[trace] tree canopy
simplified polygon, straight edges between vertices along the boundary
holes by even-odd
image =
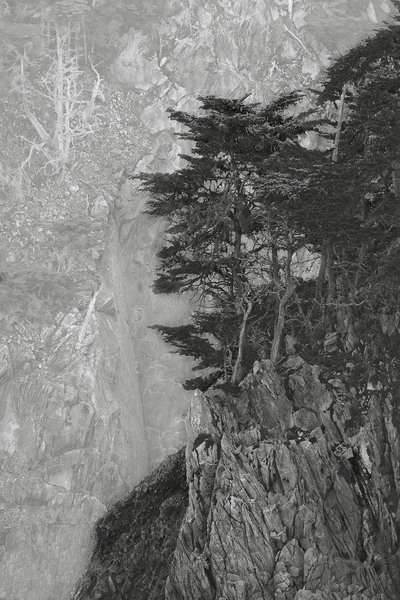
[[[219,366],[216,376],[223,372],[237,380],[248,360],[254,360],[260,340],[253,346],[249,343],[254,327],[265,319],[268,293],[276,298],[284,286],[283,265],[293,253],[297,243],[296,235],[290,231],[288,204],[294,201],[297,193],[294,172],[283,177],[276,169],[276,157],[291,146],[299,153],[305,152],[298,143],[299,136],[305,132],[307,126],[303,118],[290,115],[288,110],[302,98],[298,93],[292,93],[265,107],[246,102],[246,98],[235,100],[211,97],[201,97],[202,115],[192,115],[178,111],[170,111],[170,118],[185,126],[187,131],[178,136],[193,143],[193,154],[183,156],[188,166],[174,172],[141,175],[145,189],[152,195],[147,209],[150,214],[167,218],[169,225],[166,236],[166,244],[159,254],[161,263],[154,289],[157,293],[192,292],[199,306],[189,326],[174,328],[159,327],[169,341],[173,342],[180,352],[188,353],[200,360],[199,367]],[[286,253],[286,259],[278,254]],[[245,328],[247,340],[244,344]]]
[[[168,220],[164,244],[159,254],[160,263],[154,288],[157,293],[191,293],[197,306],[188,325],[172,327],[155,326],[180,353],[195,357],[200,376],[186,382],[186,386],[205,388],[218,380],[238,384],[256,357],[269,356],[276,363],[282,355],[282,343],[286,335],[287,351],[293,351],[293,345],[321,360],[333,358],[325,339],[335,333],[335,354],[369,365],[371,331],[375,331],[375,342],[388,350],[391,362],[399,360],[393,353],[399,281],[399,239],[400,159],[399,155],[400,19],[347,53],[328,69],[315,111],[294,110],[303,96],[296,91],[264,106],[249,102],[248,97],[237,99],[202,97],[200,115],[170,110],[170,118],[186,128],[178,137],[192,142],[192,154],[181,155],[187,165],[173,173],[140,174],[144,188],[150,194],[148,213]],[[307,150],[300,140],[310,130],[329,140],[328,149]],[[319,262],[319,274],[307,278],[299,261],[307,253]]]

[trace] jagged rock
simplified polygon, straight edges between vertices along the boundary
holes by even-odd
[[[240,408],[242,414],[251,415],[256,423],[266,430],[271,436],[279,436],[285,428],[289,428],[292,424],[292,407],[286,396],[280,379],[276,377],[276,374],[270,361],[263,361],[261,369],[254,375],[253,379],[248,378],[243,382],[242,387],[244,391]]]
[[[370,405],[370,417],[374,419],[374,427],[355,438],[347,438],[334,421],[337,398],[319,381],[319,371],[297,357],[289,357],[283,382],[268,361],[260,361],[243,383],[241,397],[232,398],[220,392],[194,396],[188,425],[190,441],[187,453],[189,504],[180,532],[166,588],[166,600],[344,600],[383,600],[396,598],[399,577],[398,502],[398,477],[397,426],[393,422],[393,404],[389,397],[383,405],[372,399]],[[295,422],[304,432],[296,438],[288,435]],[[392,457],[388,451],[388,440],[392,440]],[[311,429],[313,418],[321,425]],[[364,464],[364,456],[368,456],[368,465]]]

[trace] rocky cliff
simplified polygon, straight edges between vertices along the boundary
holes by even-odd
[[[103,600],[107,598],[177,600],[393,600],[398,597],[400,562],[399,517],[398,398],[373,392],[361,400],[343,379],[329,377],[297,356],[290,356],[281,367],[279,376],[269,361],[258,362],[234,395],[219,390],[203,395],[196,392],[193,396],[187,422],[186,472],[189,489],[188,500],[183,490],[183,471],[176,468],[178,457],[172,457],[134,492],[127,502],[115,508],[97,526],[97,546],[87,574],[79,587],[76,600]]]
[[[181,297],[167,304],[151,293],[155,256],[163,226],[140,213],[146,198],[121,177],[121,170],[172,170],[177,164],[178,145],[165,112],[167,107],[194,108],[196,95],[210,93],[234,96],[251,92],[257,101],[314,81],[331,56],[351,45],[390,14],[387,0],[319,2],[313,0],[225,1],[141,1],[118,4],[119,15],[111,3],[92,2],[88,22],[100,23],[114,33],[112,68],[101,72],[104,93],[100,128],[76,147],[77,154],[62,180],[44,174],[43,164],[35,173],[22,139],[34,140],[36,133],[13,95],[9,72],[3,71],[1,133],[6,142],[0,150],[1,226],[0,319],[0,557],[1,561],[0,596],[12,600],[49,600],[67,598],[90,552],[92,527],[110,504],[125,496],[166,455],[177,450],[184,442],[183,414],[189,401],[178,383],[187,376],[190,364],[179,362],[148,325],[183,319],[189,307]],[[0,8],[2,34],[14,32],[19,52],[26,37],[39,50],[47,34],[41,23],[15,23],[17,3],[4,2]],[[40,106],[34,107],[35,114],[45,122]],[[23,3],[22,18],[32,3]],[[113,14],[104,18],[107,7]]]
[[[167,600],[261,599],[292,600],[395,599],[398,593],[400,557],[398,498],[399,483],[397,398],[372,395],[367,399],[363,416],[352,414],[352,409],[358,401],[340,380],[333,379],[321,384],[318,368],[310,366],[298,357],[290,357],[283,366],[283,373],[279,378],[267,360],[257,364],[242,385],[238,398],[215,393],[208,397],[197,395],[192,402],[188,451],[189,506],[180,532],[166,591]]]

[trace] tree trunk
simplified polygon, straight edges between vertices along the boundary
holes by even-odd
[[[244,313],[241,327],[240,332],[238,346],[238,352],[233,371],[231,381],[233,384],[237,384],[240,380],[242,371],[242,364],[243,360],[244,348],[246,333],[247,323],[253,307],[253,304],[250,300]]]
[[[274,337],[272,342],[270,358],[272,363],[274,364],[278,361],[280,347],[284,328],[286,313],[286,306],[288,302],[292,296],[296,288],[295,282],[291,278],[287,284],[286,289],[282,297],[279,302],[278,313],[274,330]]]
[[[323,286],[326,276],[328,280],[328,289],[327,302],[332,303],[334,296],[335,284],[333,272],[333,243],[329,236],[324,242],[322,247],[320,268],[317,279],[316,290],[316,297],[321,299],[322,297]],[[344,84],[339,103],[339,110],[332,157],[332,162],[335,163],[338,161],[341,136],[344,118],[345,101],[347,90],[347,84]]]
[[[272,272],[272,276],[273,280],[277,285],[279,282],[279,267],[278,254],[277,247],[275,242],[274,241],[271,247],[271,252]]]
[[[343,124],[344,119],[344,115],[345,101],[347,90],[347,84],[344,84],[342,90],[341,97],[339,103],[339,110],[337,126],[335,137],[334,148],[332,157],[332,161],[335,163],[338,161],[339,153],[340,142]]]
[[[286,287],[282,297],[279,299],[278,310],[274,330],[274,335],[271,347],[271,352],[270,357],[273,364],[277,362],[284,329],[286,313],[286,305],[294,293],[296,288],[296,286],[291,273],[292,268],[293,252],[291,246],[291,242],[289,242],[289,247],[287,251],[286,276]]]

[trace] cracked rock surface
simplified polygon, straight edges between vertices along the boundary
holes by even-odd
[[[328,389],[320,382],[318,368],[310,366],[298,357],[292,356],[285,362],[283,375],[279,377],[268,360],[255,364],[254,371],[242,382],[240,396],[233,397],[218,391],[205,396],[196,392],[193,398],[188,423],[187,472],[189,487],[189,504],[179,535],[170,573],[166,586],[166,600],[380,600],[397,598],[400,581],[400,556],[398,534],[398,506],[399,464],[397,457],[398,426],[393,418],[395,399],[370,396],[367,414],[354,435],[354,425],[343,401],[345,390],[333,385]]]

